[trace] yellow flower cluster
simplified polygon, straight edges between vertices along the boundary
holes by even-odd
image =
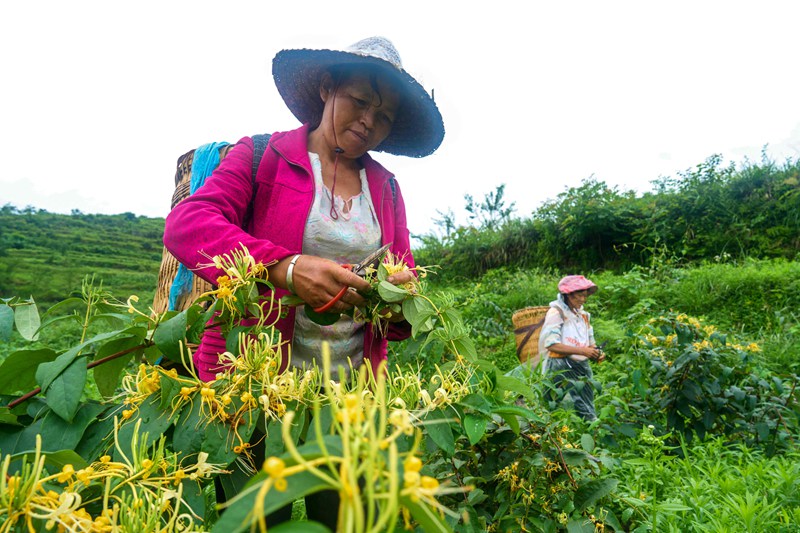
[[[107,454],[95,462],[78,470],[71,464],[65,464],[57,473],[47,473],[45,465],[45,458],[41,451],[41,437],[37,436],[34,460],[23,459],[22,467],[13,473],[9,472],[11,455],[3,456],[0,471],[0,531],[35,530],[34,520],[42,522],[47,530],[75,532],[84,531],[118,533],[125,531],[153,531],[162,529],[162,521],[174,521],[180,516],[184,524],[191,524],[192,518],[182,506],[183,478],[202,479],[221,472],[218,466],[207,463],[208,454],[199,453],[195,463],[183,467],[179,462],[177,453],[165,453],[163,438],[154,448],[138,442],[138,430],[134,435],[127,454],[116,440],[118,461]],[[94,499],[84,501],[82,494],[94,492],[102,494],[102,506]],[[98,515],[92,516],[88,509],[99,509]],[[115,424],[115,437],[119,428]]]

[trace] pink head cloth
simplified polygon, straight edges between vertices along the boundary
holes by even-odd
[[[590,295],[595,293],[598,287],[592,281],[581,275],[570,275],[561,279],[558,285],[559,292],[563,294],[569,294],[577,291],[588,290]]]

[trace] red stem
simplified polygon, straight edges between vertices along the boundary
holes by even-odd
[[[130,348],[91,362],[87,364],[87,369],[90,369],[143,348],[151,346],[153,342],[148,342],[148,343]],[[37,387],[37,388],[29,392],[17,399],[9,403],[7,407],[11,409],[19,405],[25,401],[33,397],[41,392],[41,387]]]

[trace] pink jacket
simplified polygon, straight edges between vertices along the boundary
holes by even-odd
[[[164,244],[171,253],[197,275],[214,284],[222,272],[213,266],[196,270],[198,264],[209,264],[208,257],[228,253],[242,243],[256,260],[265,264],[302,252],[303,233],[314,195],[314,181],[307,148],[308,127],[304,126],[292,131],[272,134],[256,176],[256,195],[252,218],[246,231],[241,228],[252,195],[251,173],[253,154],[253,140],[249,137],[242,138],[227,155],[202,187],[175,207],[166,218]],[[392,253],[405,257],[407,263],[413,267],[403,198],[397,185],[393,194],[390,181],[394,176],[366,153],[360,160],[366,171],[370,194],[378,215],[383,244],[392,242]],[[218,330],[207,329],[194,356],[200,379],[211,380],[220,369],[217,355],[225,350],[225,342]],[[387,340],[401,340],[410,336],[410,326],[404,322],[390,326],[387,338],[380,337],[368,324],[364,340],[364,359],[370,361],[374,371],[387,356]],[[295,312],[293,308],[275,324],[286,341],[293,338]],[[287,291],[276,288],[274,298],[280,299]]]

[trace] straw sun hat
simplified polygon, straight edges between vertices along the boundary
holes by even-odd
[[[441,115],[433,99],[417,80],[403,69],[398,52],[388,39],[381,37],[372,37],[360,41],[344,50],[322,49],[286,49],[278,52],[273,60],[273,77],[279,92],[290,110],[302,123],[317,121],[322,114],[324,104],[318,91],[323,72],[334,66],[374,66],[394,80],[402,94],[402,104],[389,135],[375,150],[392,154],[417,157],[424,157],[434,152],[442,142],[444,135],[444,127]]]

